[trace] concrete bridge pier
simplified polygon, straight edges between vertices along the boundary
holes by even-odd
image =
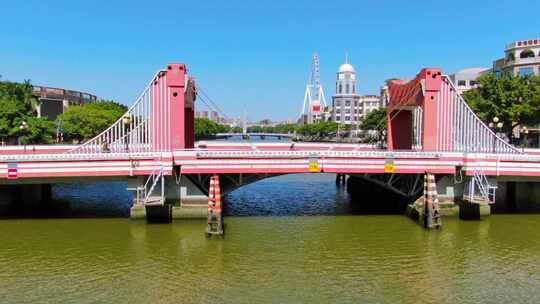
[[[465,199],[467,184],[471,181],[471,177],[458,175],[440,175],[436,176],[437,194],[441,216],[445,217],[454,216],[464,220],[479,220],[491,214],[491,207],[488,201],[471,202]],[[407,209],[407,214],[415,219],[421,219],[423,215],[424,202],[424,198],[420,196],[414,203],[409,205]],[[491,184],[496,184],[496,180],[490,179]]]
[[[498,182],[497,197],[495,203],[492,207],[494,213],[538,213],[540,210],[540,180],[515,178],[508,178]]]
[[[133,205],[130,211],[130,217],[133,219],[145,219],[151,221],[166,221],[182,219],[202,219],[207,217],[208,196],[193,182],[186,176],[182,176],[178,177],[174,175],[172,176],[165,176],[164,181],[164,196],[165,200],[163,205],[146,204],[142,201],[137,201],[136,189],[145,185],[146,181],[148,177],[142,177],[130,178],[128,181],[128,190],[133,194]],[[161,196],[160,185],[158,185],[151,196]]]
[[[345,186],[346,184],[346,176],[347,175],[338,173],[337,175],[336,173],[336,185],[341,186]]]

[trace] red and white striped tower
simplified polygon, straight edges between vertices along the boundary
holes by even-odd
[[[221,195],[220,191],[219,176],[215,174],[210,178],[209,190],[208,197],[209,197],[208,204],[207,230],[208,235],[223,235],[222,210]]]
[[[436,187],[436,183],[434,174],[426,172],[424,176],[424,227],[429,229],[434,228],[440,228],[442,225],[440,215],[440,210],[439,206],[438,195]]]

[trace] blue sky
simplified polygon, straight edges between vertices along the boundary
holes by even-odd
[[[446,74],[471,66],[490,66],[493,60],[503,55],[504,45],[514,40],[540,37],[540,2],[486,1],[347,1],[277,1],[211,1],[49,1],[5,1],[0,12],[0,73],[4,79],[16,81],[31,79],[32,83],[85,91],[130,105],[155,71],[172,62],[184,62],[199,84],[230,117],[242,115],[244,106],[251,120],[266,118],[274,120],[296,119],[300,110],[313,52],[318,52],[321,60],[321,74],[328,102],[333,91],[337,68],[344,60],[345,51],[349,53],[350,62],[356,67],[360,94],[377,94],[384,80],[391,77],[412,78],[423,66],[441,67]]]

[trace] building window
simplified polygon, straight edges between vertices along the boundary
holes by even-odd
[[[458,80],[458,86],[466,86],[466,81],[464,80]]]
[[[349,84],[346,84],[346,94],[349,94],[350,90],[350,88]]]
[[[350,100],[346,100],[345,102],[345,106],[350,106]]]
[[[519,71],[519,76],[524,77],[534,75],[534,71],[532,67],[528,67],[524,68],[520,68]]]
[[[350,117],[348,116],[346,116],[345,119],[346,121],[350,121]]]
[[[529,49],[527,49],[523,51],[520,54],[520,58],[531,58],[535,57],[535,55],[533,51]]]
[[[514,53],[509,53],[507,56],[507,61],[508,61],[510,62],[515,60],[515,56]]]
[[[347,108],[345,111],[346,114],[350,114],[350,109]]]
[[[338,93],[341,94],[342,92],[342,84],[339,84],[339,89]]]
[[[352,93],[355,94],[356,92],[355,91],[355,87],[353,84],[352,89]]]
[[[340,114],[340,109],[336,109],[336,113],[339,114]]]
[[[469,84],[471,87],[476,85],[478,83],[474,80],[470,80],[469,83]]]

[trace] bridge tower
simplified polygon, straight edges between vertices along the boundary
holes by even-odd
[[[196,88],[192,78],[186,76],[186,65],[173,63],[167,65],[166,69],[158,71],[132,106],[114,124],[92,139],[67,152],[73,154],[81,153],[86,154],[128,152],[167,152],[194,147],[194,104],[196,97]]]
[[[301,112],[300,117],[301,122],[308,123],[313,123],[321,120],[321,111],[326,105],[325,97],[323,88],[321,84],[320,77],[320,72],[319,57],[317,53],[314,53],[312,57],[312,62],[310,75],[309,80],[306,86],[305,94],[302,108]]]

